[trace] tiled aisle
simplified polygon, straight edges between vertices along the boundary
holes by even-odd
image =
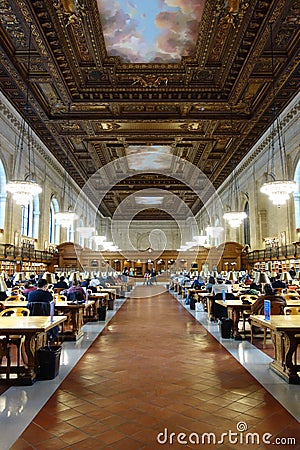
[[[300,435],[299,424],[184,308],[167,292],[155,296],[156,287],[141,286],[136,288],[134,294],[117,313],[70,373],[58,387],[53,395],[11,449],[129,449],[189,448],[240,449],[268,448],[267,444],[244,445],[248,432],[257,432],[256,439],[262,439],[264,433],[272,434],[271,442],[276,438],[295,438],[298,444],[290,445],[281,444],[277,448],[300,449]],[[202,433],[211,432],[211,439],[220,439],[221,434],[229,431],[236,432],[239,425],[239,444],[229,443],[228,438],[224,438],[225,444],[212,444],[196,445],[197,439],[202,439]],[[165,434],[160,435],[160,444],[156,437],[166,429],[170,440],[170,433],[176,433],[171,444],[163,444]],[[37,382],[41,394],[51,382]],[[178,443],[176,437],[181,441],[187,440],[188,444]],[[242,431],[243,426],[249,429],[246,433]]]

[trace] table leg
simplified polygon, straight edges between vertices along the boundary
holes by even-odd
[[[235,340],[242,340],[242,337],[240,333],[239,332],[238,326],[240,317],[240,311],[237,309],[228,307],[228,317],[232,319],[233,321],[233,336]]]
[[[270,367],[290,384],[300,384],[300,378],[297,373],[299,371],[300,367],[299,365],[293,363],[293,358],[297,349],[297,347],[300,341],[298,337],[297,339],[292,332],[291,334],[284,332],[273,332],[272,335],[272,342],[274,346],[275,351],[274,360],[270,365]]]
[[[25,385],[32,385],[36,378],[38,367],[38,357],[37,353],[38,349],[46,345],[47,343],[47,333],[42,333],[36,334],[29,333],[31,334],[26,334],[24,344],[24,350],[27,360],[27,366],[20,370],[18,384]]]

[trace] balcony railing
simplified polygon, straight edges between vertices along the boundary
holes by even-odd
[[[11,244],[0,244],[0,260],[7,260],[12,261],[16,260],[25,261],[23,260],[34,262],[49,262],[53,260],[54,254],[50,252],[46,251],[36,250],[34,248],[20,247],[15,246]]]
[[[294,243],[282,246],[277,246],[268,248],[261,250],[255,250],[247,254],[248,262],[257,262],[262,261],[279,260],[300,258],[300,242],[296,242]]]

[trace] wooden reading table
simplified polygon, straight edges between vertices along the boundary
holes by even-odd
[[[249,310],[251,308],[251,304],[245,304],[241,301],[243,300],[235,299],[232,300],[229,299],[225,301],[221,300],[215,300],[216,303],[223,306],[227,308],[228,317],[232,319],[233,321],[233,337],[237,340],[241,340],[242,338],[239,332],[238,323],[239,325],[239,320],[243,311],[245,310]]]
[[[18,335],[25,336],[24,347],[27,359],[26,367],[22,367],[18,370],[17,366],[10,366],[10,373],[18,373],[18,377],[7,380],[1,379],[1,381],[9,382],[19,385],[32,385],[36,378],[38,366],[37,350],[47,344],[47,332],[56,326],[64,322],[68,318],[65,316],[54,316],[52,320],[50,316],[25,316],[21,317],[17,316],[2,316],[0,319],[0,334],[8,337]],[[3,366],[0,366],[0,373],[7,373],[7,367]]]
[[[300,371],[300,364],[297,363],[297,347],[300,342],[300,315],[276,315],[270,316],[270,320],[265,320],[264,316],[260,315],[250,315],[251,333],[251,343],[253,340],[253,326],[261,327],[270,329],[272,342],[274,347],[274,359],[270,364],[270,368],[279,375],[286,381],[291,384],[300,384],[300,378],[298,374]]]
[[[230,318],[233,320],[233,337],[237,340],[241,340],[242,338],[239,332],[239,328],[238,327],[240,318],[243,312],[244,311],[251,310],[251,304],[255,303],[256,300],[250,300],[250,304],[245,304],[239,299],[231,300],[229,299],[225,301],[221,300],[215,300],[215,302],[227,308],[228,316]],[[287,306],[300,306],[300,300],[287,300],[286,302]]]
[[[62,330],[60,334],[62,340],[69,341],[76,341],[81,338],[84,334],[82,330],[83,319],[84,311],[85,311],[94,306],[95,302],[94,300],[89,300],[86,302],[80,303],[76,303],[65,301],[57,300],[55,304],[55,310],[64,313],[70,312],[71,316],[71,331],[66,331]]]

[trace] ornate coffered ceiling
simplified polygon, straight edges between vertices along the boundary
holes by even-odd
[[[101,196],[100,211],[107,216],[112,216],[120,204],[134,192],[154,188],[168,190],[180,198],[195,214],[201,206],[199,198],[176,173],[184,169],[184,162],[190,163],[206,175],[216,188],[228,177],[232,169],[232,161],[238,163],[247,153],[273,120],[273,95],[275,91],[277,111],[281,111],[299,90],[299,28],[300,0],[206,1],[192,0],[185,2],[187,9],[201,3],[203,10],[198,14],[197,41],[190,44],[188,56],[183,56],[179,62],[154,62],[140,63],[124,62],[121,56],[110,56],[104,37],[105,8],[99,0],[0,0],[0,38],[1,42],[0,89],[19,111],[23,115],[26,98],[26,86],[30,89],[28,119],[37,134],[61,163],[65,164],[67,153],[70,159],[70,174],[81,188],[90,180],[90,195],[97,205]],[[168,210],[153,204],[136,215],[140,219],[162,219],[168,217]],[[177,160],[160,170],[159,163],[152,172],[148,162],[159,157],[162,148],[167,150],[169,156]],[[140,161],[135,153],[141,172],[128,160],[129,149],[141,147],[146,159]],[[30,74],[27,70],[29,23],[32,27]],[[273,30],[273,53],[270,42],[270,22]],[[183,161],[183,169],[178,162],[178,158]]]

